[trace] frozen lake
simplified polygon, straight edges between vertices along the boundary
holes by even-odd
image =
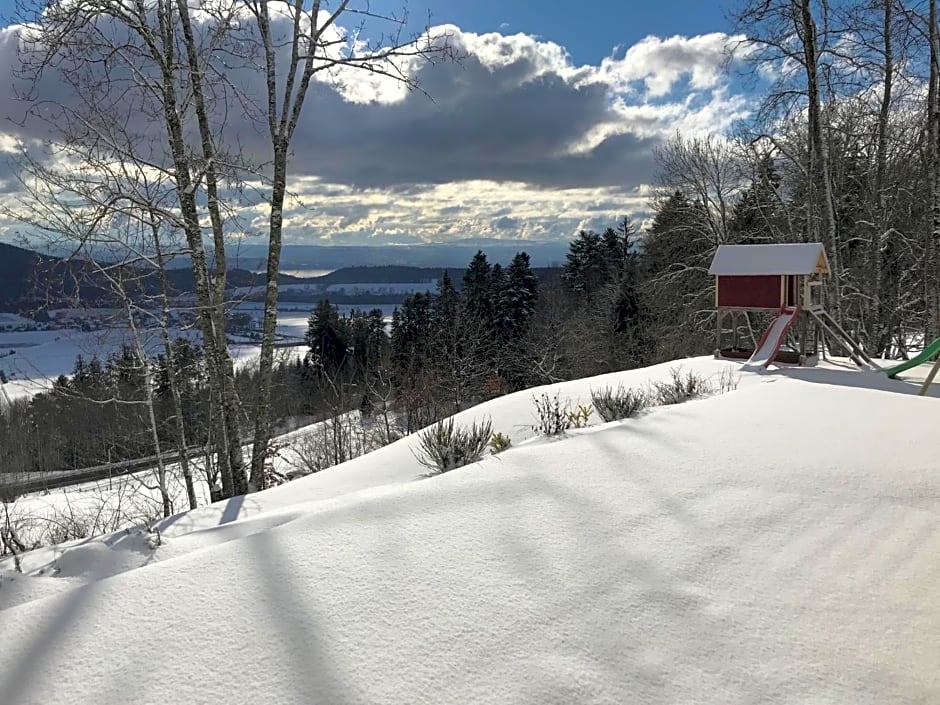
[[[17,332],[0,330],[0,369],[8,379],[2,390],[10,399],[34,394],[48,389],[55,378],[72,373],[77,357],[105,359],[123,345],[132,343],[131,331],[123,325],[96,331],[82,331],[75,329]],[[310,314],[314,307],[309,304],[286,304],[279,307],[279,317],[277,331],[281,345],[292,344],[280,355],[301,355],[305,350],[304,339]],[[244,342],[230,342],[230,351],[237,364],[249,364],[259,353],[259,343],[245,340]],[[159,329],[143,329],[142,334],[146,348],[153,355],[158,355],[163,349]],[[395,307],[392,303],[364,306],[338,305],[341,314],[347,315],[355,308],[370,310],[374,308],[381,309],[388,324]],[[260,321],[263,311],[263,303],[246,302],[238,305],[236,310],[250,314]],[[173,329],[172,337],[185,337],[196,342],[202,338],[198,330]]]

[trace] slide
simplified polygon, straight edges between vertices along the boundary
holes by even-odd
[[[744,369],[757,369],[762,367],[766,368],[773,360],[786,337],[786,333],[798,316],[800,310],[799,307],[782,311],[774,320],[770,326],[764,333],[759,342],[757,348],[744,366]]]
[[[883,370],[889,378],[893,378],[897,375],[903,372],[928,361],[940,352],[940,337],[928,346],[918,355],[909,360],[889,369]]]

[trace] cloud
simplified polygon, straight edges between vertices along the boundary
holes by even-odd
[[[456,63],[405,62],[402,66],[425,92],[404,90],[401,84],[372,73],[338,70],[313,83],[293,141],[290,190],[297,196],[287,213],[289,240],[373,241],[377,238],[440,240],[458,236],[565,237],[585,222],[645,212],[644,186],[655,181],[654,148],[678,129],[688,133],[722,131],[748,112],[748,102],[729,88],[721,67],[730,38],[723,34],[664,38],[648,37],[596,65],[575,65],[563,46],[524,34],[474,34],[449,25],[432,30],[438,41],[446,41],[464,58]],[[265,162],[269,151],[262,124],[246,121],[233,100],[216,110],[217,132],[231,148],[243,149],[254,162]],[[0,116],[11,116],[0,129],[0,145],[11,138],[36,139],[48,136],[48,126],[35,117],[20,125],[26,106],[12,99],[13,91],[0,91]],[[255,68],[234,66],[226,75],[231,84],[250,97],[264,95],[263,77]],[[54,82],[54,72],[46,72],[36,92],[58,103],[77,99],[68,86]],[[17,58],[18,28],[0,29],[0,66],[14,66]],[[264,229],[264,211],[245,201],[242,218],[249,233]],[[119,112],[133,105],[136,92],[123,90],[106,96]],[[159,123],[138,129],[160,138]],[[113,75],[126,79],[119,66]]]
[[[635,82],[643,82],[647,97],[654,98],[666,96],[680,80],[687,77],[691,88],[697,90],[714,88],[721,80],[728,47],[744,38],[721,33],[712,33],[692,37],[674,36],[665,39],[653,36],[646,37],[626,51],[622,59],[608,58],[602,61],[600,70],[612,82],[628,89]]]

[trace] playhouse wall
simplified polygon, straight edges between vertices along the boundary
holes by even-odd
[[[718,277],[717,303],[719,307],[756,308],[765,308],[769,309],[780,308],[784,303],[781,299],[782,292],[780,275],[741,275],[739,276],[722,276]]]

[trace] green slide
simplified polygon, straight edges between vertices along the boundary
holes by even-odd
[[[889,369],[883,370],[889,378],[893,378],[897,375],[905,371],[928,361],[940,352],[940,338],[939,338],[925,348],[923,352],[911,359]]]

